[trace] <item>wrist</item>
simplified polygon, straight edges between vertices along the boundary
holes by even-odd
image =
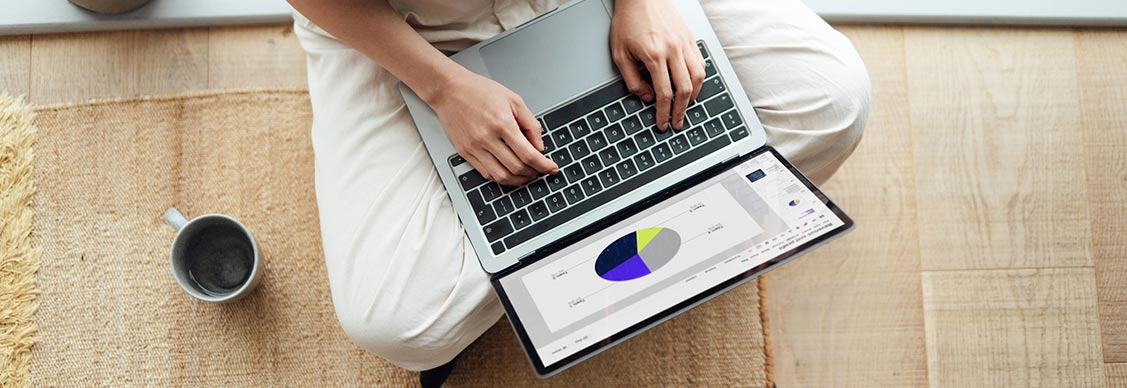
[[[469,71],[452,61],[447,65],[436,68],[422,79],[414,85],[408,84],[424,102],[433,107],[437,103],[442,100],[442,97],[452,89],[454,84],[465,77],[465,73]]]

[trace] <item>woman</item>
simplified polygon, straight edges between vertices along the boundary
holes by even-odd
[[[497,83],[465,69],[445,56],[518,25],[558,6],[559,0],[289,0],[297,11],[294,30],[308,54],[309,87],[314,116],[312,134],[316,167],[316,185],[327,268],[336,313],[345,332],[355,343],[405,369],[426,370],[448,363],[504,314],[475,256],[396,87],[401,80],[434,109],[460,155],[488,179],[516,186],[542,173],[554,173],[559,167],[541,154],[540,126],[518,96]],[[819,184],[829,178],[852,151],[860,139],[868,111],[870,86],[865,67],[850,43],[797,0],[702,0],[702,5],[766,129],[770,143]],[[669,0],[616,0],[610,38],[613,57],[631,92],[656,104],[660,129],[682,129],[686,106],[699,89],[704,75],[703,60],[687,27]],[[642,66],[653,76],[651,85],[638,75]]]

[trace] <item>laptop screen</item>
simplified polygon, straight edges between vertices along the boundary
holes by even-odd
[[[577,353],[738,277],[778,257],[792,254],[795,249],[847,224],[824,201],[824,197],[813,191],[772,152],[763,152],[727,170],[560,250],[504,276],[497,280],[510,307],[510,316],[515,313],[527,339],[543,366],[549,368]]]

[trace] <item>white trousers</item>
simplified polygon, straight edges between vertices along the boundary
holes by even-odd
[[[398,91],[396,78],[368,58],[335,39],[300,15],[295,15],[295,32],[307,53],[309,89],[313,112],[312,142],[315,154],[316,190],[327,270],[335,310],[343,330],[356,344],[408,370],[424,370],[449,362],[504,314],[470,245]],[[870,83],[864,65],[850,42],[797,0],[701,0],[705,10],[767,132],[769,142],[818,184],[828,179],[848,157],[861,138],[870,103]],[[430,10],[392,2],[427,40],[446,50],[459,49],[526,21],[553,7],[552,0],[472,0]],[[467,3],[480,3],[478,12],[466,12]]]

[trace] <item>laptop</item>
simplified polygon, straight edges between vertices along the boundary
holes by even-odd
[[[575,0],[520,26],[450,56],[453,60],[474,72],[493,79],[520,95],[542,124],[545,153],[561,168],[558,174],[540,177],[520,187],[506,187],[486,180],[458,154],[446,136],[437,115],[405,85],[399,86],[409,111],[484,270],[491,274],[493,285],[537,375],[548,377],[717,295],[849,230],[854,222],[766,142],[766,134],[697,0],[673,0],[694,36],[706,64],[706,79],[696,100],[689,105],[684,130],[656,131],[656,108],[629,93],[611,58],[609,39],[613,0]]]

